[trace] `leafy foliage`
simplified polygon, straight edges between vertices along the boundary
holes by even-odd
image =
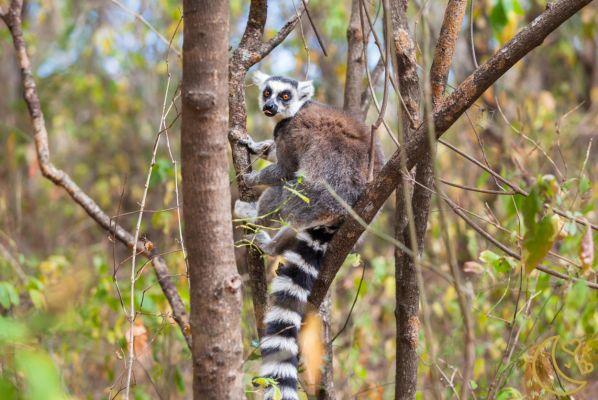
[[[449,214],[448,230],[464,280],[475,329],[475,358],[471,389],[478,398],[485,398],[498,370],[504,378],[496,399],[522,399],[530,393],[525,361],[534,347],[555,334],[565,343],[596,338],[598,297],[583,281],[575,282],[554,278],[537,270],[538,265],[571,277],[595,282],[597,234],[584,223],[576,223],[572,218],[598,222],[596,137],[598,93],[591,62],[583,61],[595,50],[598,11],[590,6],[552,35],[545,45],[530,55],[493,88],[446,134],[447,139],[525,190],[529,195],[496,195],[443,186],[448,196],[467,209],[486,232],[522,257],[521,263],[492,245],[461,219]],[[103,398],[120,390],[129,325],[122,304],[128,303],[130,251],[114,244],[65,194],[41,176],[35,157],[30,124],[23,104],[9,36],[0,26],[0,81],[4,86],[0,105],[0,399]],[[32,0],[28,3],[25,31],[50,136],[51,158],[128,230],[134,225],[162,109],[169,73],[172,78],[167,100],[174,98],[181,75],[180,61],[155,34],[111,2],[50,1]],[[338,398],[389,399],[394,397],[395,329],[395,274],[392,245],[371,234],[344,265],[333,288],[331,336],[349,323],[333,344]],[[146,370],[135,370],[134,398],[188,398],[192,388],[190,355],[149,265],[140,259],[136,289],[137,319],[145,331],[135,337],[146,340],[147,351],[139,362]],[[431,398],[430,379],[432,369],[441,370],[458,386],[463,357],[463,320],[456,291],[452,283],[437,210],[432,211],[429,223],[422,271],[439,362],[432,366],[429,345],[419,331],[419,399]],[[310,58],[298,30],[258,66],[269,72],[315,79],[317,99],[341,106],[346,60],[346,30],[350,2],[313,1],[309,7],[331,54],[323,58],[307,23],[303,27]],[[142,236],[164,254],[183,299],[189,300],[186,265],[180,250],[174,181],[177,177],[168,150],[162,142],[154,166]],[[475,2],[473,20],[473,46],[480,64],[547,5],[545,1],[487,0]],[[465,186],[496,190],[506,186],[460,157],[439,146],[437,169],[441,178]],[[137,2],[121,0],[181,48],[180,1]],[[260,361],[248,284],[244,285],[245,380],[248,398],[259,398],[251,383]],[[248,128],[256,140],[270,138],[273,124],[258,113],[256,88],[247,86]],[[448,85],[455,87],[472,68],[468,34],[463,34]],[[292,2],[271,2],[265,36],[270,38],[294,10]],[[231,1],[232,45],[238,42],[247,19],[248,2]],[[395,207],[390,201],[371,227],[377,231],[392,233]],[[178,99],[167,120],[173,156],[178,159]],[[579,380],[591,380],[562,352],[556,360]],[[396,133],[398,101],[391,96],[387,114],[388,124]],[[432,1],[428,6],[431,21],[439,20],[446,2]],[[509,362],[503,362],[514,329],[521,329]],[[382,128],[379,133],[387,155],[396,148]],[[371,44],[367,55],[371,68],[377,61],[377,51]],[[421,13],[414,5],[409,14],[421,28]],[[243,249],[238,250],[239,269],[246,279]],[[444,398],[454,395],[449,386],[442,385]],[[553,213],[552,207],[564,211],[565,217]],[[368,123],[377,116],[372,106]],[[377,5],[370,14],[380,17]],[[357,294],[365,264],[365,277]],[[269,260],[272,271],[278,260]],[[381,99],[380,84],[374,88]],[[420,52],[418,65],[425,66]]]

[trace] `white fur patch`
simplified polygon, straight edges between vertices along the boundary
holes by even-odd
[[[293,364],[286,362],[273,362],[269,363],[266,363],[261,366],[260,372],[260,376],[268,376],[297,379],[297,368]]]
[[[320,272],[316,268],[309,264],[297,253],[291,250],[283,252],[283,257],[288,261],[298,266],[301,270],[315,278],[317,278]]]
[[[288,293],[293,296],[297,298],[303,302],[306,302],[310,292],[294,282],[291,277],[280,275],[282,276],[277,276],[272,280],[271,287],[271,292],[274,293],[281,292]]]
[[[299,400],[299,398],[296,390],[286,387],[282,387],[284,388],[280,388],[281,398],[283,400]],[[273,400],[275,395],[275,391],[274,388],[269,388],[265,390],[264,400]]]
[[[291,388],[285,387],[284,386],[281,390],[282,396],[282,400],[299,400],[298,394],[296,390]]]
[[[234,207],[234,214],[236,218],[245,219],[253,219],[257,218],[257,203],[253,202],[247,202],[240,200],[236,200]]]
[[[274,336],[267,336],[262,339],[260,345],[260,349],[274,349],[278,348],[282,351],[287,352],[293,355],[298,355],[298,346],[296,341],[294,338],[286,337],[276,335]]]
[[[278,306],[272,306],[266,315],[264,319],[264,323],[266,324],[274,322],[284,322],[293,324],[298,330],[300,329],[302,318],[300,314],[292,310],[285,309]]]

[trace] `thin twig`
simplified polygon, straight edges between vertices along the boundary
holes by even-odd
[[[344,323],[342,327],[334,336],[330,341],[330,343],[333,343],[336,339],[346,328],[353,312],[355,306],[359,297],[359,296],[364,278],[365,274],[365,262],[362,262],[362,272],[356,293],[353,301],[346,318]]]
[[[133,366],[135,359],[135,348],[134,343],[135,337],[133,332],[135,317],[136,319],[135,300],[136,262],[137,252],[135,248],[132,253],[130,280],[130,305],[128,317],[130,325],[129,340],[129,349],[127,367],[127,374],[125,394],[125,399],[128,400],[130,393],[130,386]],[[145,183],[134,233],[134,242],[138,242],[139,238],[142,220],[150,184],[153,169],[155,165],[157,152],[159,145],[161,133],[159,133],[154,144],[151,161],[148,170]],[[171,78],[169,73],[167,80],[166,88],[163,100],[162,113],[159,124],[159,132],[165,127],[166,111],[166,107]]]
[[[302,0],[305,12],[308,18],[310,25],[311,25],[318,42],[319,45],[322,51],[325,56],[328,56],[326,49],[316,26],[313,21],[308,7],[307,2],[306,0]]]
[[[141,22],[153,32],[157,35],[160,40],[168,46],[168,49],[172,49],[180,59],[182,56],[181,51],[177,48],[172,45],[171,41],[167,40],[157,29],[140,14],[126,7],[123,3],[118,0],[109,0],[113,3],[132,16],[137,19]]]

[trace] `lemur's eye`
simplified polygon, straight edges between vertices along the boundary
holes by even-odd
[[[271,93],[269,89],[265,89],[263,92],[264,99],[265,98],[266,98],[270,97]]]
[[[284,92],[281,96],[282,100],[287,101],[289,100],[291,96],[289,95],[291,94]]]

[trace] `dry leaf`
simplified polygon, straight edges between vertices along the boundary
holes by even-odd
[[[320,385],[321,379],[321,373],[324,366],[325,348],[323,340],[323,325],[320,316],[314,312],[309,312],[306,316],[300,332],[299,341],[301,352],[301,356],[304,368],[302,375],[305,382],[304,388],[308,394],[315,395],[317,389]]]
[[[592,266],[594,259],[594,246],[591,227],[586,219],[587,227],[585,234],[582,239],[580,244],[579,255],[583,271],[585,272],[589,270]]]

